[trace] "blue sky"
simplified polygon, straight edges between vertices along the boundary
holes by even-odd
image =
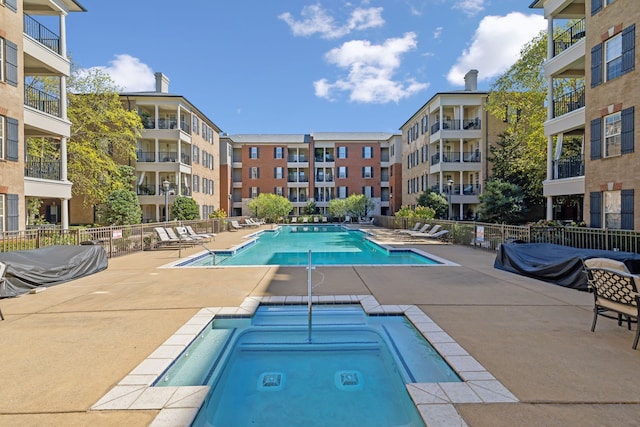
[[[162,72],[170,79],[169,92],[184,96],[226,133],[296,133],[349,131],[394,132],[435,93],[463,89],[465,72],[477,68],[480,90],[488,90],[493,81],[516,60],[523,45],[547,26],[539,10],[529,9],[530,0],[369,0],[352,2],[339,0],[274,0],[192,1],[79,0],[88,12],[71,14],[67,19],[68,50],[75,64],[82,68],[102,67],[124,91],[145,91],[155,89],[154,72]]]

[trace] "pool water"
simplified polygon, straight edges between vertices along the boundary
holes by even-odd
[[[317,265],[418,265],[439,264],[433,260],[409,249],[387,249],[369,240],[367,234],[357,230],[350,230],[340,226],[281,226],[276,231],[268,230],[261,233],[258,239],[236,251],[214,251],[215,257],[208,253],[184,263],[178,266],[210,266],[214,265],[229,266],[265,265],[306,266],[308,262],[308,251],[312,250],[312,264]]]
[[[404,383],[461,381],[455,373],[404,316],[367,316],[359,305],[314,306],[311,342],[309,336],[307,306],[285,306],[260,306],[252,318],[234,319],[216,319],[185,351],[157,382],[156,386],[208,385],[212,388],[193,425],[198,426],[274,426],[278,425],[403,426],[425,426],[406,389]]]

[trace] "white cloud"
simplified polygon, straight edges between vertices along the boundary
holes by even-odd
[[[115,55],[115,59],[109,62],[110,66],[104,66],[92,67],[95,69],[99,69],[106,73],[112,78],[116,85],[126,92],[149,91],[155,90],[155,80],[154,73],[150,67],[143,63],[139,59],[126,54]]]
[[[337,24],[332,16],[330,16],[319,4],[306,6],[301,11],[302,20],[296,20],[291,13],[286,12],[277,17],[287,23],[295,36],[309,36],[317,34],[326,39],[334,39],[342,37],[355,30],[361,30],[383,26],[385,21],[382,17],[383,7],[371,8],[357,8],[352,11],[346,23],[342,25]]]
[[[539,32],[547,27],[544,17],[537,15],[526,15],[515,11],[505,16],[487,16],[480,22],[469,47],[463,50],[462,54],[458,57],[456,63],[449,71],[447,79],[452,85],[464,85],[464,75],[471,69],[479,69],[479,80],[485,80],[490,79],[501,74],[508,68],[516,62],[520,55],[520,51],[526,43],[532,40]]]
[[[436,28],[433,33],[433,38],[435,39],[439,39],[442,33],[444,27],[440,26]]]
[[[456,0],[452,6],[453,9],[458,9],[462,11],[468,16],[474,16],[480,12],[484,9],[484,0]]]
[[[374,45],[367,40],[354,40],[344,43],[339,47],[333,49],[326,53],[325,57],[328,62],[348,71],[348,75],[331,83],[326,78],[314,82],[315,93],[319,98],[334,99],[335,92],[348,92],[351,101],[367,103],[379,103],[396,102],[427,88],[428,84],[418,82],[412,78],[408,78],[403,81],[393,80],[394,72],[401,66],[401,55],[417,47],[416,33],[406,33],[404,37],[388,39],[381,45]]]

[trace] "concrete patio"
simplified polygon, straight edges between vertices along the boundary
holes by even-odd
[[[417,240],[393,243],[404,247],[411,246],[461,265],[456,267],[318,267],[325,281],[313,291],[319,295],[372,295],[382,304],[415,304],[516,396],[518,403],[458,404],[454,406],[468,426],[637,426],[640,422],[640,385],[633,374],[640,366],[640,350],[631,350],[633,332],[611,320],[600,319],[595,333],[591,333],[592,295],[493,269],[494,253],[479,249]],[[4,346],[0,358],[3,398],[0,402],[0,426],[147,426],[155,419],[158,410],[92,411],[91,407],[204,306],[239,306],[247,296],[286,295],[306,295],[306,269],[287,267],[161,269],[157,268],[178,259],[178,249],[164,249],[110,259],[108,270],[51,288],[43,292],[0,301],[6,320],[0,322],[0,338]],[[255,229],[221,233],[215,241],[205,245],[212,250],[232,247]],[[394,242],[392,233],[385,230],[375,229],[385,243]],[[201,246],[181,250],[183,256],[203,251]]]

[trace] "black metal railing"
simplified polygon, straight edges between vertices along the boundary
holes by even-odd
[[[60,39],[59,35],[49,29],[27,14],[24,14],[23,24],[24,26],[24,33],[26,34],[57,54],[61,54],[60,49]]]
[[[571,46],[584,38],[586,34],[585,27],[585,20],[581,19],[569,28],[555,36],[553,40],[554,52],[554,57]]]
[[[564,94],[553,100],[553,113],[554,117],[558,117],[585,106],[585,92],[584,88],[580,88],[573,91]]]
[[[559,159],[553,161],[553,179],[559,179],[575,177],[584,176],[584,159],[583,155],[576,155],[566,158]]]
[[[39,111],[58,117],[61,117],[61,104],[60,99],[58,96],[50,94],[34,87],[25,86],[25,95],[24,104]]]
[[[155,152],[150,152],[138,151],[137,154],[137,161],[140,162],[155,162],[156,160]]]
[[[28,158],[26,162],[24,176],[27,177],[44,179],[60,181],[61,179],[61,160],[49,160]]]

